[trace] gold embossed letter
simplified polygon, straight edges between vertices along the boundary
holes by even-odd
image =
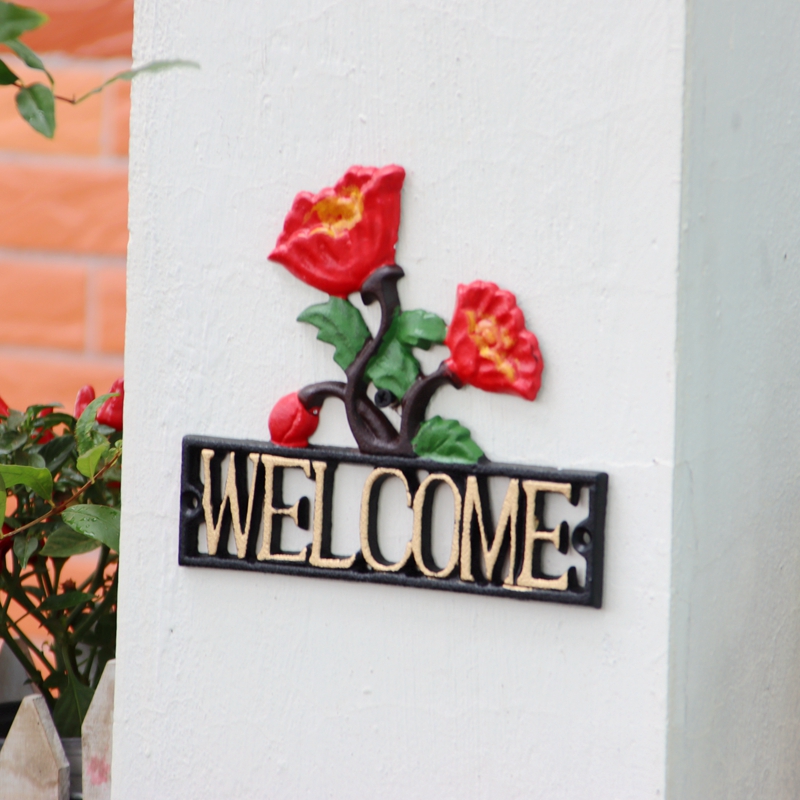
[[[332,569],[349,569],[353,564],[357,555],[343,558],[322,556],[324,543],[328,549],[330,545],[330,531],[325,532],[325,496],[326,484],[325,480],[327,463],[319,461],[313,461],[315,480],[315,495],[312,548],[309,563],[314,566]],[[331,481],[329,492],[333,489]]]
[[[475,581],[472,572],[472,525],[473,517],[477,517],[482,552],[485,563],[486,580],[491,581],[495,570],[507,527],[510,532],[509,572],[504,581],[505,586],[513,586],[517,543],[517,522],[519,507],[519,479],[511,479],[509,484],[491,545],[489,545],[477,478],[473,476],[468,476],[464,502],[462,533],[460,578],[465,581]]]
[[[443,473],[432,473],[421,484],[414,497],[414,522],[412,542],[413,550],[417,566],[422,573],[428,577],[445,578],[452,572],[458,562],[460,546],[460,528],[462,508],[462,497],[454,481],[447,475]],[[425,562],[425,550],[430,550],[430,540],[431,536],[430,523],[430,503],[426,502],[427,489],[436,482],[446,483],[452,491],[454,502],[454,523],[449,561],[443,569],[437,570],[430,568]]]
[[[248,540],[252,515],[255,483],[258,466],[258,454],[250,454],[249,459],[255,465],[248,500],[245,525],[243,530],[241,523],[236,477],[235,454],[231,451],[223,497],[216,524],[213,519],[213,511],[210,463],[216,452],[211,449],[202,449],[201,454],[203,469],[204,488],[203,497],[203,507],[205,515],[207,543],[209,555],[215,555],[217,551],[226,507],[229,503],[238,559],[244,558]]]
[[[571,496],[571,484],[565,483],[527,480],[522,483],[526,498],[525,546],[522,569],[517,581],[518,586],[527,588],[548,589],[565,591],[568,587],[568,571],[557,578],[535,577],[533,573],[533,562],[534,546],[537,541],[547,541],[551,542],[560,549],[562,538],[565,534],[566,522],[551,530],[538,530],[539,523],[535,511],[538,492],[550,492],[563,494],[569,500]]]
[[[258,560],[269,560],[299,562],[307,561],[308,546],[298,553],[292,553],[272,552],[274,523],[274,517],[279,516],[286,516],[293,520],[296,525],[299,521],[300,500],[289,508],[274,508],[274,498],[275,468],[301,468],[307,477],[311,478],[311,462],[307,459],[299,459],[268,455],[262,455],[261,460],[265,467],[265,492],[263,518],[263,539],[262,546],[257,556]]]
[[[411,556],[413,544],[409,541],[403,556],[397,563],[390,563],[381,554],[378,542],[377,519],[379,494],[381,487],[385,481],[391,477],[395,477],[403,482],[406,492],[408,508],[412,506],[412,499],[408,482],[401,470],[389,468],[376,468],[369,476],[365,483],[362,495],[360,518],[360,529],[361,551],[366,562],[372,569],[382,572],[396,572],[403,568]]]

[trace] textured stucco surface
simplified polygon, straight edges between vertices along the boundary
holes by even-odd
[[[754,4],[737,0],[692,1],[688,18],[686,115],[678,328],[677,426],[670,684],[669,797],[678,800],[724,797],[733,800],[796,797],[800,780],[800,681],[800,597],[797,580],[800,558],[797,543],[800,459],[800,420],[797,399],[800,388],[800,272],[798,200],[800,193],[800,50],[800,6],[783,0]]]
[[[126,379],[126,450],[114,765],[114,798],[167,797],[380,797],[643,798],[664,796],[675,334],[684,30],[683,3],[570,0],[481,2],[238,2],[223,13],[218,3],[138,1],[136,8],[135,60],[177,56],[200,61],[203,71],[144,77],[133,89]],[[186,432],[266,439],[268,410],[280,396],[314,380],[337,376],[328,348],[294,318],[322,295],[265,260],[296,191],[331,185],[352,163],[406,166],[398,262],[408,271],[400,292],[406,308],[424,307],[450,317],[457,282],[487,277],[515,291],[545,354],[544,386],[536,403],[471,390],[442,392],[430,411],[461,419],[492,458],[610,472],[605,606],[601,611],[276,576],[179,569],[177,562],[180,439]],[[341,411],[326,406],[318,441],[349,442]]]

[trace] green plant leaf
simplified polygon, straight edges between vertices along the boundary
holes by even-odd
[[[24,32],[36,29],[48,21],[47,15],[33,9],[6,2],[0,2],[0,41],[4,42],[9,39],[15,39]]]
[[[370,335],[369,331],[358,309],[347,300],[331,296],[328,302],[307,307],[298,317],[298,321],[308,323],[318,328],[317,340],[332,344],[335,348],[334,360],[343,370],[347,369],[361,350]]]
[[[78,448],[79,455],[82,455],[106,440],[95,430],[96,416],[101,406],[112,396],[117,396],[117,393],[107,393],[97,398],[88,404],[77,421],[75,428],[75,432]]]
[[[26,433],[10,430],[0,435],[0,455],[8,455],[21,447],[26,443],[28,438]]]
[[[59,594],[51,595],[42,602],[40,609],[44,611],[59,610],[63,610],[73,608],[78,605],[92,599],[94,595],[84,592],[73,590]]]
[[[146,73],[153,73],[167,70],[179,67],[184,67],[200,69],[200,65],[196,62],[187,60],[179,60],[162,60],[151,62],[140,67],[126,70],[116,74],[101,84],[75,100],[73,104],[78,104],[90,97],[100,92],[110,84],[120,80],[125,81],[130,81],[139,74]]]
[[[472,439],[470,431],[455,420],[445,420],[438,415],[420,425],[419,431],[412,441],[412,445],[418,456],[425,457],[448,463],[475,463],[485,454]]]
[[[0,465],[0,476],[2,476],[7,487],[22,484],[32,490],[46,501],[52,497],[53,485],[52,475],[46,468],[12,465]]]
[[[17,75],[0,59],[0,85],[10,85],[16,83],[19,79]]]
[[[120,510],[111,507],[99,505],[75,505],[65,510],[62,514],[63,521],[73,529],[104,544],[114,551],[119,552],[120,524]]]
[[[37,83],[19,90],[16,96],[16,103],[19,113],[31,126],[35,130],[48,138],[53,138],[56,126],[55,113],[55,103],[53,93],[49,87]]]
[[[58,732],[62,738],[69,737],[80,737],[82,724],[92,700],[94,693],[93,689],[81,683],[74,674],[71,667],[67,665],[68,679],[67,684],[62,690],[54,707],[53,720]]]
[[[45,466],[52,474],[56,474],[59,469],[66,461],[75,449],[75,438],[70,434],[66,434],[56,437],[40,448],[39,454],[45,461]]]
[[[44,458],[33,448],[14,451],[14,463],[19,466],[43,469],[47,466]]]
[[[85,476],[90,478],[94,476],[100,461],[105,454],[110,448],[108,441],[104,441],[79,457],[76,464],[79,471]]]
[[[27,538],[24,536],[20,535],[14,537],[13,550],[23,570],[26,567],[30,558],[35,552],[38,546],[38,539],[35,537]]]
[[[5,514],[7,502],[7,491],[5,483],[3,479],[2,475],[0,475],[0,527],[1,529],[5,519]]]
[[[5,39],[2,43],[8,47],[28,66],[43,72],[47,75],[51,86],[55,83],[52,76],[45,67],[38,55],[26,45],[17,39]]]
[[[396,337],[400,342],[410,347],[416,347],[427,350],[433,345],[442,343],[445,338],[447,326],[444,320],[436,314],[420,309],[402,312],[397,319]]]
[[[386,389],[392,392],[398,399],[402,398],[416,379],[419,373],[419,364],[409,348],[402,344],[397,339],[390,335],[392,330],[390,329],[377,352],[370,361],[365,374],[379,389]]]
[[[41,551],[41,555],[58,558],[64,558],[89,552],[100,547],[100,542],[95,539],[86,536],[65,525],[58,528],[48,535],[46,542]]]

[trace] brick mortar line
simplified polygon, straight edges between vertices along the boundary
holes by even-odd
[[[31,361],[55,361],[65,364],[77,366],[93,365],[98,366],[119,368],[122,364],[124,359],[123,355],[115,355],[99,353],[88,354],[84,352],[62,349],[42,347],[9,345],[0,345],[0,358],[10,358]]]
[[[116,256],[97,254],[83,254],[70,251],[45,251],[0,247],[0,262],[23,262],[37,265],[41,264],[70,267],[83,266],[93,270],[108,268],[123,270],[127,269],[126,256]]]
[[[106,67],[112,74],[130,69],[133,63],[131,58],[115,56],[106,58],[71,55],[55,51],[44,51],[38,50],[37,54],[41,57],[48,69],[55,70],[78,67],[105,71]],[[9,51],[4,51],[3,58],[20,65],[20,70],[30,72],[30,68],[24,67],[18,57]]]
[[[0,149],[0,166],[7,165],[14,167],[29,167],[45,169],[66,169],[74,171],[99,173],[103,172],[114,171],[120,174],[127,174],[128,168],[128,157],[104,154],[96,155],[42,154]]]

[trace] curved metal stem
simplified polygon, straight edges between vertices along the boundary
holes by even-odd
[[[298,392],[298,397],[306,409],[319,408],[328,397],[333,397],[345,401],[346,384],[342,382],[329,381],[313,384],[305,387]],[[398,434],[389,421],[374,405],[367,397],[356,401],[356,410],[373,435],[381,439],[388,440],[395,438]]]
[[[424,419],[428,404],[437,390],[448,383],[459,389],[464,385],[443,361],[436,371],[426,376],[420,376],[404,396],[402,403],[402,418],[400,430],[400,438],[410,443],[416,435]]]
[[[378,301],[381,309],[381,320],[376,336],[368,338],[363,347],[346,371],[347,383],[328,381],[307,386],[298,393],[300,401],[308,409],[319,408],[327,397],[339,398],[344,404],[349,426],[361,452],[375,454],[415,456],[411,441],[415,437],[424,419],[427,407],[434,393],[447,383],[461,389],[462,383],[443,361],[437,370],[429,375],[420,375],[402,400],[402,418],[399,432],[367,395],[368,380],[364,377],[369,363],[378,350],[393,321],[400,304],[397,283],[405,272],[397,265],[389,265],[376,270],[364,283],[361,290],[362,299],[366,306]]]

